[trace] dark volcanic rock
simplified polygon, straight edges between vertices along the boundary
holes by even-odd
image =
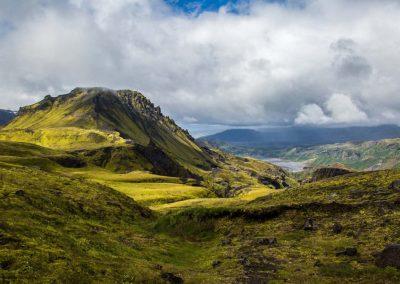
[[[342,251],[336,253],[337,256],[356,256],[358,255],[358,251],[357,248],[351,247],[347,248],[346,248]]]
[[[25,196],[25,191],[23,190],[17,190],[15,193],[15,195],[20,196]]]
[[[303,229],[307,231],[312,231],[317,229],[317,226],[314,220],[310,218],[308,218],[305,222],[303,226]]]
[[[277,239],[275,238],[259,238],[255,240],[258,245],[270,245],[270,246],[278,244],[277,243]]]
[[[396,180],[394,181],[390,184],[388,188],[391,190],[396,191],[400,191],[400,180]]]
[[[17,238],[0,233],[0,245],[7,245],[14,244],[16,245],[20,244],[21,240]]]
[[[224,239],[222,240],[221,241],[221,245],[225,246],[226,245],[231,245],[232,244],[232,240],[230,239]]]
[[[6,270],[10,269],[11,265],[12,267],[13,261],[11,260],[3,260],[5,261],[1,261],[0,264],[0,269]]]
[[[376,256],[376,265],[379,267],[384,268],[388,266],[394,267],[400,269],[400,244],[391,244],[387,246],[386,246],[384,250]]]
[[[258,178],[259,182],[265,185],[274,187],[276,189],[280,189],[284,187],[276,178],[274,178],[266,176],[262,176]]]
[[[332,232],[335,234],[340,234],[343,230],[343,226],[341,224],[337,223],[335,223],[332,227]]]
[[[339,167],[322,167],[324,168],[320,168],[314,171],[312,178],[312,181],[317,181],[325,179],[343,175],[348,174],[354,172],[350,170],[345,168]]]
[[[212,267],[215,268],[219,267],[222,263],[220,260],[216,260],[212,262]]]
[[[57,156],[49,156],[48,158],[53,161],[64,167],[69,168],[82,168],[88,165],[87,164],[82,158],[76,157],[72,155],[59,155]]]
[[[179,284],[184,283],[184,281],[181,277],[177,276],[172,273],[167,272],[163,272],[160,277],[169,283],[175,284]]]
[[[321,267],[322,266],[322,262],[319,260],[318,260],[314,263],[314,267]]]

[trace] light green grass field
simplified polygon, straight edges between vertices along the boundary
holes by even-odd
[[[117,182],[105,182],[104,184],[121,192],[132,198],[141,204],[146,205],[164,204],[178,201],[202,197],[207,195],[208,191],[202,187],[196,187],[182,184],[172,183],[145,183],[143,182],[139,183]]]
[[[71,171],[72,175],[83,177],[108,186],[127,195],[143,205],[150,206],[154,210],[161,211],[178,209],[195,206],[204,206],[206,207],[218,205],[232,205],[241,204],[255,199],[264,196],[278,192],[277,190],[261,186],[255,186],[238,196],[231,198],[215,198],[210,191],[203,187],[190,185],[190,179],[188,184],[184,184],[180,178],[156,175],[148,172],[136,171],[124,174],[113,173],[104,169],[96,168],[86,168],[84,169]]]
[[[92,168],[70,172],[74,175],[90,179],[91,180],[108,186],[127,195],[143,205],[157,205],[175,202],[184,200],[204,197],[208,195],[209,191],[203,187],[184,184],[178,177],[170,177],[157,175],[141,171],[135,171],[124,174],[119,174],[96,168]]]
[[[200,207],[209,208],[216,207],[233,206],[245,204],[250,201],[254,200],[258,198],[277,193],[283,190],[277,190],[266,187],[253,187],[246,192],[236,197],[228,198],[194,198],[175,202],[171,203],[161,204],[157,204],[150,207],[152,209],[163,213],[167,213],[175,210],[179,210],[187,208]]]

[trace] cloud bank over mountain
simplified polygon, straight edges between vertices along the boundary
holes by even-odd
[[[76,86],[104,86],[112,88],[130,88],[140,90],[177,120],[186,123],[242,125],[273,124],[315,124],[319,125],[397,123],[400,119],[400,30],[400,3],[396,0],[335,0],[288,1],[284,3],[270,3],[263,1],[238,2],[221,7],[218,11],[188,14],[176,10],[161,0],[55,0],[18,1],[6,0],[0,2],[0,108],[13,108],[33,102],[47,94],[57,94],[68,91]]]

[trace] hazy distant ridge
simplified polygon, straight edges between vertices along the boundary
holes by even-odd
[[[200,138],[199,140],[203,140],[228,143],[237,146],[260,147],[268,147],[281,148],[301,146],[324,145],[322,144],[342,143],[350,141],[358,142],[363,141],[369,141],[394,138],[400,138],[400,127],[393,125],[381,125],[370,127],[353,127],[331,128],[307,127],[284,127],[255,130],[251,129],[231,129],[212,135]]]

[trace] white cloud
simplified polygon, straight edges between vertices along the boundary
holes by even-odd
[[[357,105],[354,103],[350,97],[343,94],[333,94],[324,104],[328,114],[325,113],[321,107],[316,104],[309,104],[302,107],[298,113],[294,123],[296,124],[321,125],[326,124],[359,124],[368,121],[366,113],[359,109]]]
[[[331,119],[325,115],[322,109],[318,105],[314,104],[310,104],[302,107],[297,116],[295,120],[296,125],[297,124],[314,124],[316,125],[325,124],[332,120]]]
[[[256,1],[244,7],[246,14],[227,14],[227,9],[190,16],[173,12],[162,0],[39,0],[25,1],[3,0],[0,4],[0,25],[6,25],[0,31],[0,108],[12,108],[33,102],[40,96],[63,93],[77,86],[97,86],[138,89],[148,96],[168,114],[179,121],[189,121],[196,117],[196,123],[233,124],[346,123],[379,123],[400,121],[400,69],[400,31],[398,27],[400,5],[397,0],[334,0],[304,0],[302,5],[287,4],[282,5]],[[346,94],[346,98],[334,96],[328,94]]]
[[[366,114],[357,107],[351,99],[351,98],[343,94],[333,94],[329,99],[326,104],[326,108],[331,114],[333,122],[338,123],[344,123],[348,124],[353,123],[358,123],[367,121],[368,118]]]

